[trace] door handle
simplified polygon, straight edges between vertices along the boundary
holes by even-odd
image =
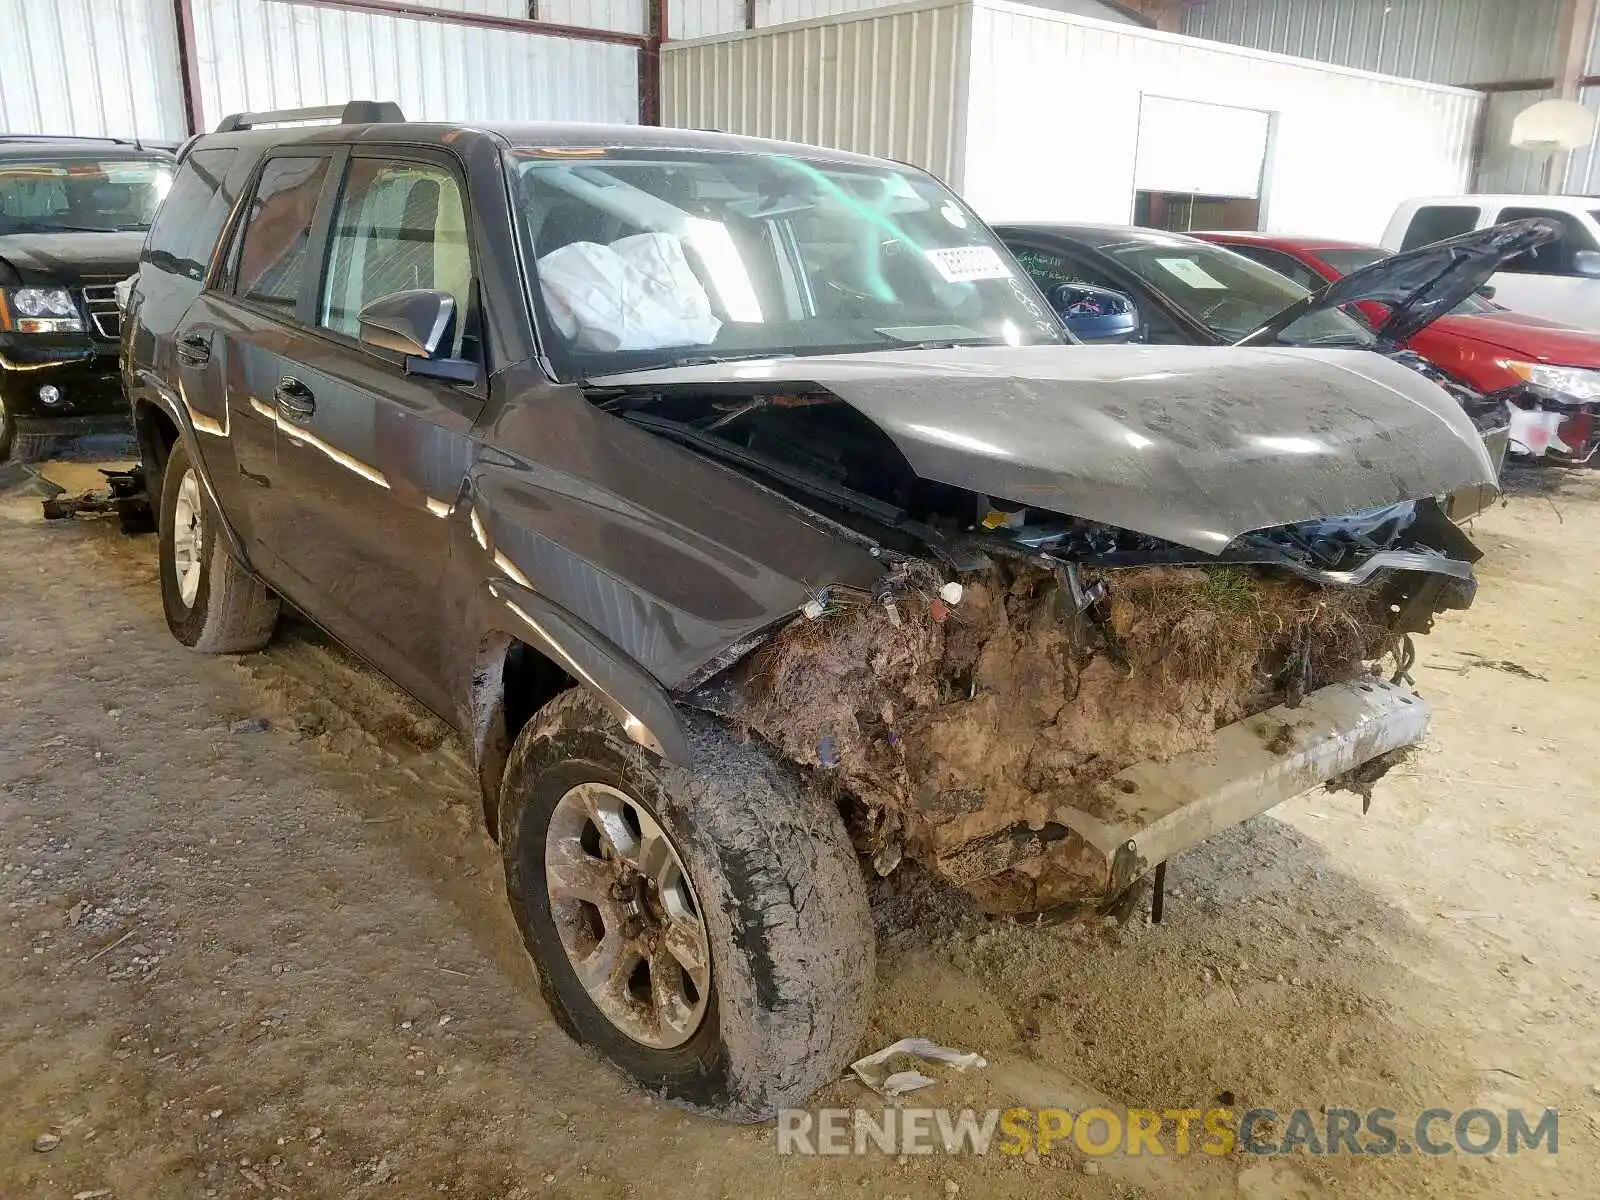
[[[287,420],[298,423],[306,422],[314,415],[316,408],[314,395],[306,385],[292,377],[287,376],[280,380],[274,394],[275,403],[280,414]]]
[[[204,365],[209,362],[211,351],[211,340],[209,335],[195,332],[185,332],[177,338],[177,356],[184,364],[196,366]]]

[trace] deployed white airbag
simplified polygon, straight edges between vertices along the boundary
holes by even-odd
[[[655,232],[626,237],[608,245],[582,241],[561,247],[538,260],[539,274],[549,314],[562,333],[582,348],[597,351],[640,350],[713,343],[722,324],[712,313],[709,296],[693,272],[679,239],[670,233]]]

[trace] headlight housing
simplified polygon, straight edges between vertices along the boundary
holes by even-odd
[[[1507,360],[1502,363],[1509,370],[1529,383],[1570,397],[1580,401],[1600,401],[1600,371],[1583,368],[1556,366],[1512,360]]]
[[[84,325],[76,303],[68,289],[55,287],[15,287],[0,290],[0,316],[7,318],[2,324],[20,333],[83,332]]]

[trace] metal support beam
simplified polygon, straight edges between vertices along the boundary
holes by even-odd
[[[648,32],[647,42],[639,51],[639,120],[642,125],[659,125],[661,121],[661,45],[668,40],[669,20],[668,0],[645,0],[645,25]]]
[[[1563,6],[1558,73],[1554,83],[1561,99],[1578,101],[1594,30],[1597,0],[1567,0]],[[1563,188],[1570,159],[1569,152],[1560,152],[1551,156],[1546,165],[1545,192],[1557,195]]]
[[[192,0],[173,0],[174,21],[177,35],[180,73],[180,86],[185,116],[186,132],[191,136],[204,130],[204,122],[201,100],[202,90],[198,69],[199,60],[194,27]]]

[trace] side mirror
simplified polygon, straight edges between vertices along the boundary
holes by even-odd
[[[455,299],[450,293],[431,289],[409,289],[380,297],[363,307],[358,315],[360,343],[404,355],[407,374],[437,378],[459,383],[476,383],[478,372],[476,363],[449,357],[447,348],[453,341],[457,316]]]
[[[1112,289],[1086,284],[1057,284],[1048,291],[1048,300],[1070,332],[1081,341],[1087,343],[1116,343],[1136,340],[1140,334],[1141,322],[1137,306],[1130,296]]]
[[[1572,259],[1573,272],[1577,275],[1589,278],[1600,278],[1600,251],[1592,251],[1587,250],[1574,252]]]
[[[452,332],[455,319],[455,299],[447,292],[424,289],[412,289],[385,295],[367,304],[358,314],[359,340],[367,345],[425,359],[435,357],[447,334]]]

